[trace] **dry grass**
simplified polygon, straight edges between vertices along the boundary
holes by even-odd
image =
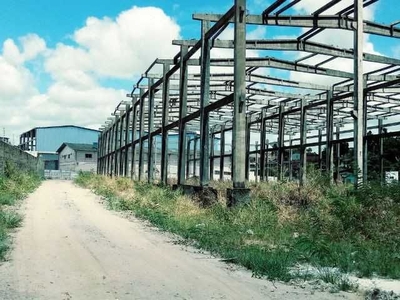
[[[117,179],[81,174],[79,181],[84,186],[89,187],[106,198],[113,209],[124,209],[133,211],[138,217],[146,219],[162,229],[181,235],[185,239],[196,242],[197,246],[235,261],[252,270],[256,276],[266,275],[273,279],[290,280],[292,276],[289,271],[292,266],[299,263],[306,263],[318,267],[336,267],[344,272],[353,272],[361,276],[371,276],[375,274],[400,279],[400,262],[397,254],[400,243],[398,232],[400,225],[400,186],[364,188],[360,193],[343,184],[332,185],[321,175],[310,174],[308,183],[300,188],[297,183],[290,182],[248,183],[252,193],[252,200],[248,205],[227,209],[225,202],[226,189],[231,187],[231,182],[212,181],[209,185],[218,191],[219,202],[207,207],[202,207],[192,198],[182,195],[180,191],[172,191],[169,187],[135,183],[123,178]]]

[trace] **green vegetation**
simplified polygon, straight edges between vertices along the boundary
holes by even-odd
[[[200,207],[197,202],[167,187],[136,183],[124,178],[111,179],[106,177],[83,173],[77,178],[77,183],[92,190],[106,198],[110,208],[116,210],[132,210],[138,217],[148,220],[158,228],[183,236],[184,242],[218,255],[228,261],[239,263],[251,270],[255,276],[266,276],[270,279],[287,281],[300,278],[307,279],[318,279],[332,284],[341,290],[351,290],[355,287],[344,274],[351,273],[361,277],[381,276],[400,279],[400,184],[382,185],[369,183],[358,190],[346,185],[331,185],[327,179],[317,173],[309,174],[309,182],[302,189],[294,182],[281,182],[250,184],[252,192],[252,201],[249,205],[228,209],[223,201],[206,208]],[[299,272],[299,266],[311,266],[316,272],[303,273]],[[213,186],[221,191],[227,188],[228,183],[213,182]]]
[[[26,174],[18,171],[13,164],[7,163],[4,176],[0,178],[0,260],[4,260],[6,253],[10,247],[10,242],[8,234],[9,230],[20,226],[22,222],[22,216],[13,210],[13,206],[20,200],[24,198],[36,188],[40,184],[40,179],[37,175],[31,174]]]

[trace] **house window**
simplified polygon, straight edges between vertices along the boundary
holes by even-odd
[[[68,159],[70,159],[71,155],[72,154],[68,154]]]
[[[85,157],[85,158],[90,159],[92,158],[92,154],[87,154],[86,152]]]

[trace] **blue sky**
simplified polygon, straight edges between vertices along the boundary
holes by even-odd
[[[18,0],[2,0],[0,14],[0,70],[10,82],[0,83],[0,127],[5,127],[7,135],[18,134],[34,126],[68,124],[96,127],[107,117],[116,103],[123,99],[125,93],[130,90],[135,78],[143,72],[148,64],[158,56],[170,57],[179,50],[171,46],[171,39],[179,38],[190,39],[199,37],[200,22],[192,20],[192,13],[200,12],[224,13],[234,2],[230,0],[206,0],[176,1],[156,0],[141,1],[118,0],[114,1],[74,0]],[[381,0],[366,12],[375,21],[388,24],[399,19],[399,0]],[[400,56],[400,48],[397,40],[371,36],[366,38],[366,49],[383,55]],[[301,29],[294,29],[269,27],[263,31],[253,27],[248,30],[257,38],[271,38],[298,34]],[[259,14],[273,0],[248,0],[248,8],[251,14]],[[332,35],[321,36],[321,41],[338,45],[348,45],[350,36]],[[290,11],[294,14],[309,13],[317,8],[316,0],[303,0],[302,10]],[[290,59],[296,58],[291,54],[279,54],[272,52],[268,55],[276,55]],[[289,72],[273,71],[272,74],[282,74],[289,78],[295,78]],[[158,9],[146,9],[153,6]]]
[[[197,12],[208,12],[223,13],[232,5],[232,1],[220,0],[199,0],[183,1],[149,0],[134,1],[130,0],[105,1],[85,0],[70,0],[66,1],[60,0],[21,0],[17,1],[13,0],[1,0],[2,8],[0,11],[0,20],[2,20],[2,25],[0,28],[0,40],[5,40],[6,38],[22,36],[29,32],[34,32],[46,39],[49,46],[53,46],[60,41],[67,41],[70,34],[78,28],[84,25],[85,21],[88,16],[95,16],[100,18],[104,16],[115,17],[122,11],[129,9],[133,6],[153,6],[162,8],[169,15],[176,19],[178,23],[182,26],[182,35],[185,37],[197,36],[198,30],[198,24],[191,19],[192,13]],[[384,23],[389,23],[398,19],[399,17],[398,13],[400,5],[397,0],[382,0],[373,6],[376,8],[375,20]],[[248,2],[248,7],[251,13],[259,13],[266,4],[273,1],[260,1],[254,0]]]

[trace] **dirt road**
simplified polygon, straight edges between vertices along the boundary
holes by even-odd
[[[356,298],[355,294],[344,294],[314,293],[309,290],[253,278],[249,272],[242,270],[234,270],[229,266],[208,255],[196,253],[194,249],[185,249],[173,243],[170,237],[144,225],[138,220],[129,220],[114,212],[108,211],[90,191],[75,187],[72,182],[52,181],[45,181],[39,189],[26,200],[22,208],[25,215],[24,225],[15,235],[14,248],[9,261],[0,265],[0,299],[97,299],[241,299],[315,299]]]

